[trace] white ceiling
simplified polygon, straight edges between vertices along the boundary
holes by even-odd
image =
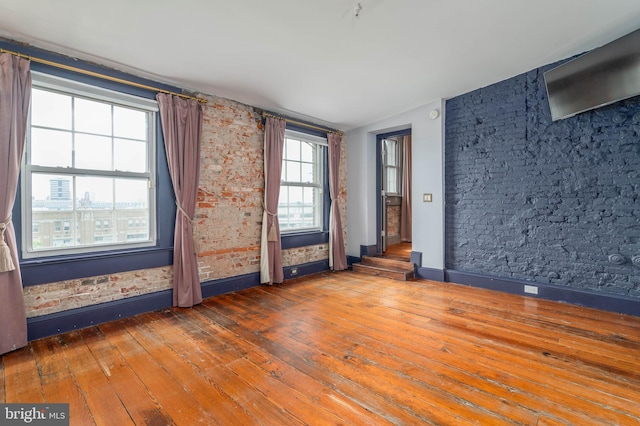
[[[55,0],[0,0],[0,36],[90,61],[197,92],[232,99],[275,112],[345,130],[362,126],[443,98],[449,98],[605,44],[640,27],[640,0],[361,0],[360,17],[353,16],[356,1],[348,0]]]

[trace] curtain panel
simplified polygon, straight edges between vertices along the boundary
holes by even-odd
[[[264,170],[265,180],[261,242],[260,279],[262,284],[282,283],[284,279],[282,263],[282,253],[279,224],[277,213],[280,190],[284,141],[286,121],[268,116],[265,123],[264,150]]]
[[[403,136],[403,150],[402,173],[402,188],[401,211],[400,223],[401,237],[401,242],[411,242],[412,238],[412,195],[411,197],[412,185],[411,179],[412,171],[412,157],[411,136]]]
[[[329,263],[330,269],[337,271],[347,269],[346,251],[344,243],[343,230],[341,221],[339,200],[340,188],[340,156],[342,140],[342,136],[335,133],[328,133],[328,140],[329,174],[329,184],[331,204],[330,211],[329,238]]]
[[[27,345],[26,315],[15,233],[11,215],[16,196],[18,179],[25,143],[26,127],[31,96],[31,74],[29,61],[6,53],[0,53],[0,355]]]
[[[194,220],[199,181],[200,159],[200,141],[203,117],[202,107],[195,99],[186,99],[167,94],[158,94],[156,98],[158,102],[169,170],[175,194],[177,208],[174,240],[173,291],[173,305],[180,307],[191,307],[202,302],[202,293],[199,277],[194,235]]]

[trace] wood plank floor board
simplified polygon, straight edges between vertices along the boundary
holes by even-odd
[[[167,412],[172,420],[178,424],[215,424],[215,419],[198,404],[194,397],[184,390],[181,383],[161,366],[154,362],[150,352],[162,345],[156,344],[148,349],[141,346],[124,328],[119,322],[102,323],[99,327],[105,335],[109,343],[116,347],[124,359],[140,378]]]
[[[311,410],[316,411],[316,421],[320,422],[324,419],[327,424],[335,424],[339,419],[330,412],[316,406],[307,398],[295,390],[285,385],[273,386],[274,374],[265,372],[248,359],[262,358],[254,352],[260,351],[258,347],[245,347],[245,351],[240,352],[236,351],[236,359],[224,363],[222,367],[237,376],[236,382],[244,382],[245,388],[252,388],[255,394],[254,404],[258,401],[260,406],[264,406],[266,402],[271,402],[270,406],[279,413],[287,412],[290,417],[272,419],[280,423],[286,420],[293,423],[299,418],[303,424],[308,411]],[[242,344],[236,336],[232,336],[228,346]],[[198,316],[193,309],[190,324],[199,323]],[[290,398],[282,398],[274,397],[273,393],[282,392]],[[232,393],[240,395],[247,394],[246,390],[242,389]],[[209,338],[220,338],[220,332],[215,336],[210,334]],[[243,400],[240,404],[245,405],[249,401]],[[174,345],[183,344],[180,342],[173,342]],[[264,414],[259,417],[264,420]],[[218,359],[217,363],[222,364]],[[327,421],[327,417],[332,420]],[[256,374],[257,369],[260,371]],[[234,421],[238,421],[237,417]]]
[[[370,335],[374,338],[374,342],[391,342],[397,340],[396,348],[400,347],[409,349],[413,348],[413,353],[423,355],[423,357],[418,356],[416,363],[420,365],[425,369],[430,360],[439,359],[444,365],[451,364],[451,350],[443,350],[441,343],[434,340],[438,345],[424,345],[423,342],[403,342],[401,337],[397,338],[398,332],[392,337],[388,336],[393,330],[384,330],[381,334],[377,334],[370,329],[357,335],[362,336],[366,336]],[[519,392],[522,396],[519,401],[529,407],[536,399],[534,395],[533,399],[530,393],[531,387],[536,385],[525,381],[515,381],[513,379],[505,385],[503,389],[498,389],[492,387],[494,396],[508,398],[511,400],[518,399],[514,393]],[[515,367],[509,364],[503,364],[498,366],[503,375],[510,369],[517,371],[522,368],[526,368],[529,366],[515,364]],[[468,364],[463,364],[462,368],[472,369],[478,365],[478,360],[475,356]],[[571,409],[567,410],[564,404],[556,404],[556,409],[565,413],[565,415],[571,416]],[[589,417],[584,415],[574,416],[573,420],[582,423],[589,420]],[[485,383],[485,387],[490,384],[500,383],[506,379],[498,380],[502,377],[492,377],[490,382]],[[535,408],[550,404],[547,399],[542,399],[538,407],[532,407]],[[485,376],[482,371],[475,371],[476,378],[481,378]],[[342,334],[334,334],[338,341],[344,340]],[[559,395],[565,398],[571,397],[570,393]],[[410,357],[411,353],[403,352],[403,357]],[[453,364],[458,365],[460,361],[459,355]],[[445,375],[452,375],[452,371],[446,371]],[[324,325],[319,325],[318,330],[322,329]],[[350,321],[347,319],[347,328]],[[335,321],[336,315],[331,319]],[[466,346],[466,341],[461,343]],[[470,350],[475,349],[471,345]],[[300,331],[295,335],[299,336]]]
[[[480,401],[474,402],[474,397],[483,398],[484,407],[490,411],[501,414],[502,410],[509,412],[510,418],[522,421],[522,423],[532,423],[534,412],[514,405],[505,398],[496,398],[494,394],[483,392],[485,387],[493,384],[488,382],[483,383],[477,376],[468,375],[465,380],[453,379],[457,374],[458,378],[465,375],[464,371],[451,368],[444,364],[433,363],[431,357],[415,357],[410,360],[411,353],[406,351],[400,356],[392,355],[398,352],[398,348],[387,344],[381,345],[384,340],[376,339],[367,339],[367,335],[357,330],[350,330],[349,324],[353,324],[348,319],[342,328],[334,323],[332,328],[336,332],[330,336],[323,336],[321,332],[327,325],[322,322],[317,322],[318,317],[314,316],[307,321],[307,327],[296,327],[288,330],[284,327],[277,331],[300,341],[312,341],[320,343],[318,339],[324,337],[326,344],[338,350],[338,355],[343,354],[347,357],[360,357],[364,362],[376,364],[417,380],[418,378],[425,386],[433,386],[429,383],[438,382],[434,387],[438,392],[443,390],[454,389],[460,394],[466,394],[469,400],[479,406],[483,406]],[[260,297],[264,301],[269,299],[269,295],[258,295],[254,292],[246,296]],[[512,396],[511,390],[505,389],[504,395]],[[276,335],[273,340],[281,340],[282,336]],[[305,333],[315,337],[303,338]],[[273,303],[271,307],[274,310],[278,303]],[[266,308],[266,302],[261,305]],[[295,312],[290,313],[295,316]]]
[[[161,404],[156,400],[136,373],[127,363],[117,349],[109,343],[106,337],[98,327],[91,327],[79,331],[85,343],[98,361],[103,372],[110,382],[114,390],[125,406],[134,423],[155,426],[175,424]]]
[[[159,348],[153,351],[153,361],[160,365],[180,382],[185,390],[208,412],[212,414],[217,424],[228,424],[234,422],[245,424],[254,424],[258,421],[246,411],[241,404],[233,400],[218,384],[222,379],[228,382],[240,381],[227,368],[221,365],[217,359],[208,357],[203,354],[198,344],[192,342],[188,336],[183,333],[179,327],[171,326],[174,318],[171,316],[159,319],[156,315],[149,314],[138,316],[132,321],[126,321],[125,326],[131,335],[144,347],[151,347],[156,340]],[[194,325],[194,316],[191,316],[189,323]],[[232,393],[243,393],[244,389]]]
[[[448,325],[462,328],[463,332],[470,327],[484,327],[482,319],[478,321],[470,321],[469,318],[458,318],[462,312],[455,309],[453,315],[437,313],[437,317],[431,318],[435,321],[446,321]],[[549,356],[550,352],[547,348],[546,342],[549,342],[557,347],[561,347],[558,342],[545,338],[540,341],[539,333],[533,333],[535,337],[524,336],[524,340],[516,340],[516,346],[520,349],[527,340],[536,341],[538,338],[539,344],[530,345],[534,352],[538,352]],[[504,333],[497,336],[495,334],[488,334],[475,330],[475,334],[483,336],[492,341],[501,341],[505,343],[506,339],[512,338],[511,327],[506,327],[506,334],[500,326],[496,329]],[[557,357],[564,352],[563,356],[567,357],[569,362],[585,362],[585,359],[576,360],[574,351],[560,351],[552,355]],[[418,319],[425,312],[439,312],[438,304],[425,305],[429,309],[418,309],[419,312],[414,312]],[[590,353],[588,359],[595,359],[600,353],[599,349],[595,349],[597,354]],[[626,357],[627,360],[633,360],[638,358],[625,354],[621,354],[622,357]],[[608,367],[614,369],[618,367],[611,365],[616,363],[609,360]],[[596,359],[595,363],[602,367],[601,361]],[[343,290],[343,294],[349,290]],[[412,309],[406,307],[402,309]],[[431,323],[432,326],[437,323]]]
[[[586,388],[585,387],[583,392],[584,394],[586,390],[587,393],[591,393],[593,392]],[[567,397],[571,398],[572,396],[571,394],[567,393],[565,393],[564,396]],[[508,368],[509,366],[510,365],[506,365],[502,367],[504,368]],[[582,400],[578,400],[579,404],[580,403],[584,402]],[[622,402],[624,404],[628,402]],[[415,331],[418,332],[418,330]],[[384,337],[385,336],[381,337],[384,338]],[[524,366],[525,368],[527,367],[525,366]],[[562,389],[562,387],[559,388]],[[552,390],[554,389],[552,388],[551,388]],[[584,422],[584,419],[583,420]]]
[[[326,387],[321,385],[316,379],[305,374],[259,347],[252,344],[232,333],[228,330],[208,321],[195,320],[192,315],[188,329],[182,330],[192,338],[198,339],[194,343],[197,348],[207,347],[211,341],[220,339],[229,342],[234,342],[234,346],[226,345],[223,350],[215,351],[212,355],[217,358],[219,363],[228,364],[241,359],[249,359],[262,369],[262,373],[277,379],[290,388],[308,397],[317,405],[328,409],[353,424],[367,425],[384,423],[381,418],[371,416],[369,412],[356,405],[352,404],[341,395]],[[194,332],[192,324],[197,324],[203,332]],[[182,313],[175,311],[174,315],[182,315]],[[221,346],[215,343],[216,348]],[[198,309],[193,310],[199,313]]]
[[[462,369],[455,368],[443,363],[434,362],[435,357],[429,353],[419,356],[414,352],[407,351],[394,345],[386,345],[381,348],[379,339],[370,338],[362,333],[352,333],[336,328],[336,332],[328,339],[327,343],[337,348],[339,354],[350,357],[358,357],[369,363],[374,363],[421,381],[426,384],[431,384],[438,389],[446,391],[453,390],[460,396],[469,395],[466,399],[493,412],[499,413],[508,412],[513,419],[521,419],[523,424],[530,423],[533,411],[517,406],[512,402],[515,389],[506,387],[496,391],[496,382],[484,380],[480,375],[467,374],[463,369],[472,367],[471,363],[462,365]],[[319,324],[314,329],[298,330],[290,335],[299,340],[305,340],[305,332],[317,337],[320,333],[323,325]],[[531,394],[525,394],[526,401],[530,402]],[[436,350],[434,355],[442,354],[441,350]],[[275,340],[280,340],[281,336],[275,336]]]
[[[3,356],[3,366],[5,374],[5,380],[6,402],[10,403],[18,401],[28,403],[40,403],[45,401],[42,386],[33,352],[33,348],[30,345],[9,353]]]
[[[353,335],[345,334],[333,335],[327,338],[327,346],[323,346],[324,341],[318,339],[322,338],[320,333],[313,333],[316,338],[306,340],[297,338],[306,333],[300,329],[295,329],[287,331],[280,328],[280,334],[272,340],[283,341],[288,337],[296,339],[302,343],[309,341],[313,341],[315,346],[317,346],[325,353],[331,353],[334,346],[338,350],[332,355],[339,360],[344,357],[356,362],[358,358],[351,355],[352,341],[359,333]],[[439,388],[433,387],[426,382],[416,382],[415,375],[411,380],[402,382],[400,386],[403,389],[411,388],[416,383],[427,388],[422,389],[420,393],[434,403],[439,400],[446,404],[446,398],[456,398],[442,391],[444,387],[440,381]],[[404,365],[400,362],[394,362],[394,366],[386,370],[404,377],[413,377],[406,374],[402,369]],[[376,358],[375,361],[363,358],[364,363],[361,369],[374,368],[380,363],[380,358]],[[374,374],[366,371],[365,376],[379,377],[382,373]],[[529,412],[522,417],[530,421],[532,420],[532,414]],[[389,387],[393,381],[388,378],[384,382],[384,386]],[[518,408],[511,409],[514,418],[518,419],[516,412]],[[470,417],[479,418],[482,414],[475,413]],[[267,303],[262,304],[263,309],[267,309]],[[244,293],[235,296],[238,298],[242,297]],[[266,299],[266,296],[261,296],[262,301]],[[402,380],[398,376],[395,381]],[[270,324],[263,324],[268,328]],[[468,393],[473,396],[473,391]],[[383,356],[386,356],[380,352],[377,352]],[[431,391],[432,395],[426,395]],[[495,418],[491,422],[496,423]],[[488,399],[486,401],[494,402]],[[448,380],[445,376],[443,379]],[[431,412],[433,415],[433,407]],[[377,349],[372,348],[372,351]]]
[[[92,425],[96,424],[81,388],[78,384],[64,356],[63,350],[58,339],[43,339],[33,342],[32,346],[39,374],[43,389],[45,401],[55,403],[69,403],[74,410],[68,414],[72,416],[82,424],[87,425]]]
[[[9,402],[70,400],[73,424],[248,424],[308,424],[401,425],[418,424],[627,425],[640,424],[640,318],[459,285],[421,280],[401,282],[349,272],[327,273],[290,280],[282,285],[256,287],[211,298],[192,309],[167,309],[33,342],[27,347],[0,357],[0,397]]]
[[[66,362],[70,367],[75,380],[83,394],[88,407],[96,424],[101,425],[116,424],[123,425],[134,424],[127,411],[102,369],[98,360],[95,359],[78,331],[75,331],[59,336],[60,345]]]
[[[211,306],[213,300],[209,299],[203,305],[207,310],[199,310],[209,319],[228,329],[238,337],[263,348],[276,357],[291,365],[300,371],[314,378],[323,385],[338,392],[355,404],[394,424],[418,424],[423,420],[408,412],[387,401],[379,395],[368,392],[350,377],[344,376],[322,365],[309,361],[306,356],[305,348],[300,348],[295,345],[285,345],[280,342],[273,342],[266,338],[260,333],[256,333],[253,328],[247,328],[242,324],[226,317],[215,306]]]

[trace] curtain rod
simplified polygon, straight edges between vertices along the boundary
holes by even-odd
[[[281,116],[269,113],[263,112],[262,114],[263,118],[271,117],[272,118],[281,119],[288,123],[299,125],[311,129],[331,133],[335,133],[342,136],[345,134],[341,131],[311,124],[299,121]]]
[[[206,104],[208,100],[171,91],[127,80],[75,67],[47,60],[0,48],[0,53],[6,53],[35,62],[70,71],[94,77],[143,89],[178,96],[187,99],[192,99],[196,100],[200,103]]]

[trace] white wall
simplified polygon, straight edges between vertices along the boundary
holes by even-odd
[[[359,128],[346,132],[347,157],[347,255],[360,257],[360,245],[377,245],[376,232],[376,135],[409,128],[412,130],[412,146],[413,162],[412,166],[413,228],[413,251],[422,252],[422,267],[444,270],[444,181],[443,110],[444,102],[441,100],[393,117]],[[433,194],[433,202],[425,204],[422,200],[424,192]],[[429,113],[436,108],[440,114],[436,120],[429,119]]]

